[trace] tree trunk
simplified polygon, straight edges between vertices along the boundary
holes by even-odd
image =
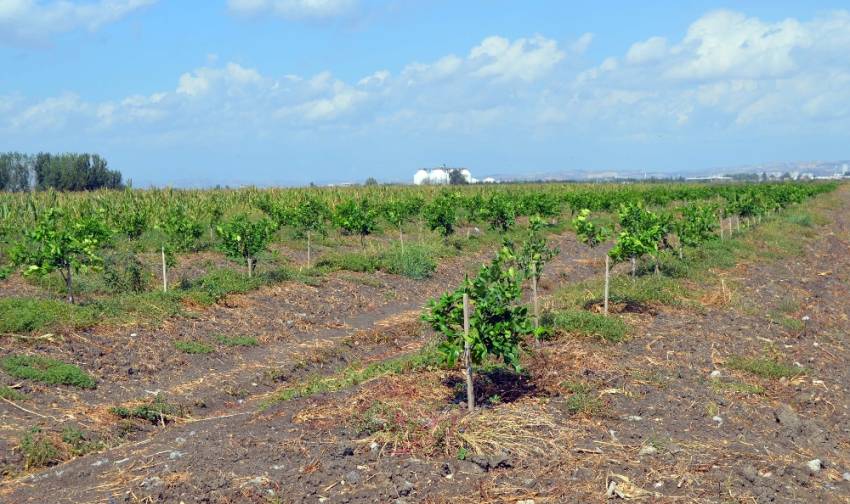
[[[469,311],[469,299],[468,294],[463,294],[463,301],[464,323],[464,360],[467,389],[467,404],[470,412],[474,411],[475,405],[475,401],[473,385],[472,368],[469,335],[470,316]]]
[[[248,278],[251,278],[252,276],[252,259],[249,257],[246,258],[247,266],[247,270]]]
[[[631,274],[633,281],[636,275],[636,259],[635,257],[631,257]]]

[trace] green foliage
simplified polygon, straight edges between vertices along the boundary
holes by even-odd
[[[453,194],[449,192],[442,192],[423,208],[423,214],[430,229],[437,232],[444,238],[454,233],[454,229],[457,219],[456,209],[457,201]]]
[[[247,264],[248,277],[251,277],[259,253],[265,250],[275,230],[275,224],[269,219],[264,217],[253,221],[245,214],[238,214],[227,222],[217,227],[217,231],[221,240],[220,248],[229,258],[241,260]]]
[[[372,234],[377,229],[377,222],[378,210],[368,200],[364,198],[358,201],[351,199],[346,199],[335,208],[333,218],[334,224],[347,234],[356,234],[360,236],[362,245],[365,236]]]
[[[615,262],[619,262],[649,254],[657,257],[662,245],[662,241],[666,240],[670,225],[670,218],[645,209],[641,203],[629,203],[621,206],[619,212],[619,219],[622,230],[614,247],[609,251],[609,255]]]
[[[178,203],[170,206],[162,217],[157,227],[164,232],[167,238],[166,251],[171,253],[192,251],[197,248],[198,241],[204,231],[202,224],[194,217],[190,214],[185,205],[181,203]]]
[[[205,275],[189,285],[188,296],[201,304],[212,304],[231,294],[248,292],[266,283],[266,279],[260,276],[255,276],[247,278],[240,274],[228,269],[215,269]]]
[[[57,360],[45,357],[26,355],[11,355],[0,359],[0,368],[8,374],[16,378],[33,380],[49,384],[58,384],[74,386],[81,388],[95,388],[95,380],[88,374],[75,365],[67,364]]]
[[[513,200],[501,193],[497,192],[491,194],[484,204],[483,213],[492,229],[504,232],[508,230],[514,225],[516,217],[516,209]]]
[[[518,264],[526,277],[530,277],[534,273],[538,279],[541,277],[545,264],[560,253],[558,247],[549,247],[546,238],[543,233],[545,224],[542,218],[536,215],[532,215],[529,219],[528,234],[517,257]]]
[[[581,210],[577,216],[573,218],[572,225],[576,233],[577,238],[582,242],[593,248],[607,240],[610,235],[610,230],[604,227],[595,225],[590,219],[591,211],[586,208]]]
[[[380,211],[386,221],[392,226],[399,229],[414,216],[417,215],[423,203],[421,198],[417,197],[411,197],[409,198],[392,198],[387,201],[381,206]]]
[[[151,275],[135,254],[131,252],[127,253],[115,252],[105,257],[103,263],[103,280],[108,289],[113,293],[144,292],[149,284]]]
[[[469,336],[470,356],[473,363],[482,364],[489,356],[499,358],[516,369],[520,369],[519,356],[519,344],[525,336],[539,334],[534,328],[526,307],[518,304],[521,300],[523,276],[516,267],[516,256],[509,246],[503,246],[494,260],[481,268],[478,275],[473,279],[467,278],[461,287],[430,302],[423,319],[445,338],[438,348],[448,365],[453,367],[463,352],[465,340],[463,328],[463,293],[469,294],[471,307]]]
[[[74,305],[55,300],[43,299],[8,297],[10,298],[0,298],[0,333],[27,333],[42,330],[53,330],[65,327],[72,328],[80,328],[90,326],[97,318],[96,314],[91,308]]]
[[[174,347],[178,350],[188,354],[208,354],[214,352],[214,348],[209,345],[197,341],[185,340],[179,340],[174,342]]]
[[[104,223],[103,211],[99,211],[72,219],[58,208],[49,208],[38,220],[33,228],[24,233],[24,238],[12,251],[12,258],[15,264],[25,266],[24,275],[45,275],[57,270],[61,273],[66,283],[68,299],[73,303],[72,273],[99,268],[102,261],[97,249],[109,238],[111,231]]]
[[[37,427],[32,427],[21,439],[19,447],[24,459],[24,466],[25,470],[52,465],[61,461],[61,451],[54,441]]]
[[[291,210],[289,215],[293,226],[300,236],[304,236],[308,233],[313,233],[324,234],[326,230],[325,224],[329,217],[330,211],[327,205],[321,200],[309,193],[304,193],[300,198],[298,202]]]
[[[716,238],[715,232],[718,228],[719,223],[715,213],[715,208],[710,205],[703,205],[695,203],[691,203],[681,208],[682,217],[675,225],[676,232],[682,245],[694,247],[698,246],[709,240]]]
[[[743,371],[765,378],[773,379],[790,378],[805,374],[807,370],[805,368],[780,362],[766,357],[758,358],[747,358],[739,356],[733,356],[726,361],[726,366],[732,369]]]

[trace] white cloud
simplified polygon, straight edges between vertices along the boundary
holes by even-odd
[[[42,44],[57,34],[79,29],[94,31],[107,24],[113,23],[142,8],[153,4],[158,0],[102,0],[95,2],[72,2],[65,0],[42,1],[34,0],[1,0],[0,5],[0,43],[19,44]]]
[[[725,11],[710,13],[695,21],[680,40],[652,37],[636,42],[622,53],[608,55],[589,68],[577,55],[593,40],[589,34],[562,45],[541,36],[513,39],[491,36],[469,48],[426,62],[413,62],[396,69],[381,69],[346,82],[328,70],[314,75],[267,75],[259,69],[210,59],[205,65],[177,76],[172,89],[105,102],[88,102],[71,93],[37,101],[18,96],[0,98],[0,132],[5,135],[38,130],[86,132],[93,130],[132,138],[172,136],[181,140],[214,143],[247,136],[273,138],[326,134],[327,142],[341,137],[324,132],[340,130],[375,136],[398,134],[456,134],[489,136],[497,130],[519,137],[546,133],[563,138],[578,134],[596,138],[616,137],[645,142],[667,135],[698,138],[728,134],[743,138],[764,131],[850,131],[850,14],[841,11],[807,21],[787,20],[773,23]],[[735,28],[736,43],[728,43],[730,26]]]
[[[350,12],[356,4],[356,0],[228,0],[228,7],[232,12],[242,15],[249,15],[253,16],[267,14],[273,14],[289,19],[319,19],[336,17]]]
[[[642,42],[638,42],[632,45],[628,51],[625,58],[627,63],[632,64],[643,64],[655,62],[664,58],[668,53],[667,41],[665,38],[656,36]]]
[[[485,39],[482,43],[470,50],[469,59],[481,65],[474,74],[483,77],[493,77],[500,80],[513,80],[534,81],[545,75],[559,62],[565,57],[564,52],[559,49],[555,41],[538,36],[529,39],[521,38],[512,42],[507,39],[496,36],[492,36]]]

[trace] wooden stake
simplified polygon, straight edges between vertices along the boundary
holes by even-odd
[[[469,411],[472,412],[475,407],[475,402],[473,385],[471,357],[470,351],[469,334],[470,317],[469,308],[469,299],[468,294],[463,294],[463,301],[464,327],[464,359],[467,388],[467,402]]]
[[[162,270],[163,292],[167,292],[168,285],[167,280],[167,271],[166,260],[164,250],[164,246],[161,247]]]
[[[311,266],[311,233],[308,229],[307,234],[307,268],[309,269]]]
[[[606,253],[605,262],[605,266],[604,289],[604,314],[607,316],[609,312],[609,278],[610,274],[609,257]]]
[[[535,329],[539,327],[539,309],[538,300],[537,277],[537,270],[536,263],[532,262],[531,266],[532,280],[533,303],[534,317],[534,325]]]
[[[724,238],[724,230],[723,223],[723,219],[721,216],[720,221],[720,234],[721,242]]]
[[[400,243],[402,257],[404,254],[404,237],[402,229],[400,227],[399,231],[400,237]]]

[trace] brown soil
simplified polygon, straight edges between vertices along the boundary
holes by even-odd
[[[39,416],[0,402],[0,464],[21,467],[17,440],[24,429],[35,424],[56,432],[69,423],[112,439],[118,446],[7,480],[0,487],[2,502],[522,502],[604,502],[608,491],[615,497],[643,497],[658,502],[850,502],[850,399],[847,343],[850,211],[850,190],[845,186],[833,197],[839,204],[826,210],[831,221],[825,232],[805,239],[805,255],[741,264],[733,271],[721,272],[734,295],[717,294],[713,278],[699,308],[657,307],[623,315],[633,328],[630,339],[617,345],[566,337],[543,343],[527,361],[527,376],[495,370],[476,377],[481,410],[473,415],[463,415],[459,372],[427,371],[384,377],[347,390],[277,403],[266,410],[258,407],[276,389],[316,373],[330,373],[352,362],[382,359],[417,349],[432,337],[417,321],[424,301],[452,286],[487,254],[445,264],[431,280],[419,282],[388,275],[334,274],[316,288],[291,282],[232,298],[191,318],[175,318],[153,332],[144,328],[101,329],[65,336],[64,341],[28,344],[5,341],[1,353],[25,351],[59,357],[91,371],[100,383],[95,391],[21,384],[32,399],[19,404]],[[567,237],[559,238],[561,252],[541,283],[545,295],[562,283],[598,274],[602,250],[591,251]],[[138,421],[129,426],[107,411],[110,406],[149,397],[156,391],[187,408],[188,417],[160,426]],[[212,334],[257,336],[262,345],[250,348],[222,348],[209,355],[184,355],[174,351],[173,340],[205,337]],[[805,366],[807,373],[790,379],[768,379],[727,367],[733,356],[764,357]],[[780,322],[777,309],[792,318],[811,317],[805,330]],[[580,394],[567,382],[583,384],[590,391]]]

